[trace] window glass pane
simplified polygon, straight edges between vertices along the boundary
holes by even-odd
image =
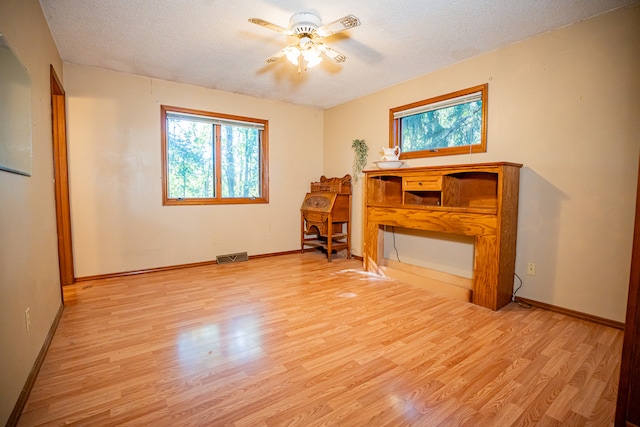
[[[162,175],[163,189],[163,205],[190,205],[268,203],[268,121],[259,119],[161,105],[163,161]]]
[[[478,100],[452,106],[429,111],[400,118],[401,148],[403,152],[430,150],[436,150],[442,148],[468,146],[482,143],[482,101]]]
[[[166,118],[167,145],[168,197],[177,199],[190,198],[213,198],[215,190],[213,147],[213,125],[202,121],[173,117]]]
[[[221,130],[220,151],[222,186],[221,190],[223,198],[242,198],[261,197],[261,184],[260,180],[261,174],[261,164],[260,145],[261,131],[255,128],[239,126],[222,125]]]
[[[400,147],[400,160],[438,156],[455,155],[487,152],[487,125],[488,83],[453,92],[389,109],[389,147]]]

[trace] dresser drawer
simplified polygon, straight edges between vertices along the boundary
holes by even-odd
[[[423,176],[407,177],[403,178],[403,190],[408,191],[441,191],[442,187],[442,176],[440,175],[429,176],[428,174]]]

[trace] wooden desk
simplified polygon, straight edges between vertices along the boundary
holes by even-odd
[[[513,292],[517,225],[520,164],[502,162],[476,164],[365,171],[365,202],[363,248],[364,268],[369,271],[377,272],[383,250],[382,225],[465,235],[475,237],[475,247],[472,298],[473,303],[495,310],[509,303]]]
[[[331,261],[332,251],[347,250],[347,258],[351,258],[351,176],[347,175],[342,178],[327,178],[322,176],[320,181],[311,183],[311,192],[306,194],[301,207],[301,251],[304,252],[305,246],[320,247],[327,251],[328,261]]]

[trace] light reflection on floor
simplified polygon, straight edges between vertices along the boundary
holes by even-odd
[[[259,316],[253,315],[245,315],[234,317],[230,323],[225,325],[214,323],[191,329],[180,333],[177,340],[177,354],[183,369],[190,370],[195,368],[233,361],[241,363],[257,359],[263,354],[261,347],[262,342]]]

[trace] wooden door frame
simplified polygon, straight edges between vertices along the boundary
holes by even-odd
[[[637,307],[640,300],[640,164],[639,171],[637,192],[635,222],[631,266],[624,339],[623,346],[615,421],[615,427],[632,426],[629,411],[634,403],[637,404],[638,393],[640,393],[637,379],[640,371],[640,341],[638,337],[640,333],[640,312]],[[633,408],[637,418],[638,408]]]
[[[52,64],[50,67],[52,122],[52,139],[53,151],[56,218],[58,241],[58,252],[61,287],[75,283],[71,229],[69,192],[66,129],[66,109],[65,92]]]

